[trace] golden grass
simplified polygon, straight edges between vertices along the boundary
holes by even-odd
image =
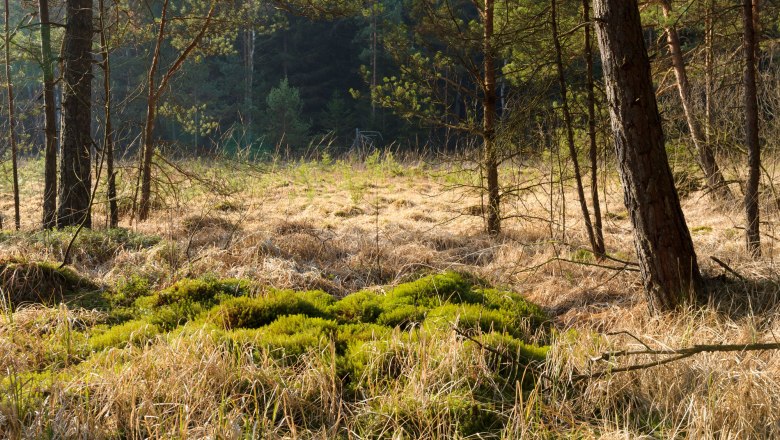
[[[674,348],[699,343],[745,343],[775,341],[780,333],[775,238],[764,237],[764,257],[754,262],[743,249],[743,215],[738,206],[716,206],[699,191],[682,202],[704,273],[713,279],[725,273],[707,257],[717,256],[751,281],[715,280],[717,295],[710,306],[652,318],[648,313],[638,274],[555,260],[589,259],[583,226],[574,190],[565,188],[565,205],[557,187],[539,186],[506,203],[507,213],[527,216],[508,220],[500,237],[485,236],[480,218],[467,213],[481,202],[478,196],[463,189],[444,190],[458,178],[417,164],[407,164],[402,173],[343,161],[329,166],[307,163],[273,168],[219,163],[205,174],[231,188],[230,196],[203,190],[200,184],[183,180],[149,222],[122,225],[140,234],[157,235],[164,241],[141,249],[119,249],[106,264],[93,264],[87,254],[77,254],[74,269],[107,286],[136,273],[160,289],[181,278],[211,274],[252,279],[276,288],[321,289],[338,296],[367,287],[402,282],[424,271],[454,269],[473,273],[494,284],[511,288],[549,310],[558,331],[545,370],[559,382],[552,386],[544,382],[499,406],[505,424],[496,435],[506,438],[780,438],[780,352],[708,353],[652,369],[609,375],[567,387],[566,377],[607,367],[589,360],[605,350],[639,346],[636,339],[616,332],[626,332],[656,348]],[[467,346],[453,332],[416,345],[406,344],[398,331],[390,342],[399,351],[400,373],[407,381],[389,384],[366,376],[366,398],[344,402],[326,352],[310,356],[297,368],[228,351],[205,328],[187,328],[176,336],[160,337],[143,346],[108,350],[62,375],[41,370],[55,358],[66,364],[71,355],[63,335],[80,320],[95,319],[92,311],[37,307],[5,312],[0,319],[0,366],[5,390],[23,389],[0,406],[0,436],[24,438],[54,437],[123,438],[449,438],[460,432],[447,411],[467,383],[489,387],[490,353]],[[616,177],[611,174],[602,198],[606,245],[610,254],[625,260],[634,260],[632,235]],[[57,260],[62,249],[44,243],[10,237],[0,244],[1,260],[22,256],[31,260]],[[24,408],[24,383],[33,374],[47,374],[44,408]],[[763,231],[776,238],[777,205],[767,190],[762,206]],[[23,207],[24,230],[37,228],[38,201],[30,196]],[[22,183],[32,195],[41,183],[31,177]],[[8,214],[10,195],[2,190],[0,208]],[[104,207],[95,209],[95,224],[103,222]],[[202,171],[209,166],[193,161],[183,165]],[[540,167],[540,182],[548,178]],[[549,212],[551,196],[555,212]]]

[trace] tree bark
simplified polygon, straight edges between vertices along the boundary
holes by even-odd
[[[20,230],[20,205],[18,175],[18,149],[15,130],[16,125],[15,114],[14,94],[12,80],[10,62],[10,16],[9,1],[5,0],[4,6],[5,54],[5,71],[7,95],[9,125],[8,129],[9,141],[11,148],[12,170],[13,197],[14,201],[14,209],[15,229]]]
[[[484,54],[483,115],[483,145],[484,163],[487,180],[488,203],[486,215],[487,223],[486,227],[489,234],[497,234],[501,232],[500,194],[498,170],[499,162],[495,142],[496,109],[497,97],[495,63],[495,55],[492,45],[494,29],[494,0],[485,0],[484,11],[484,24],[483,47]]]
[[[92,43],[93,25],[92,0],[66,0],[66,24],[63,53],[64,69],[62,136],[58,216],[57,223],[59,227],[82,225],[91,228],[91,167],[91,119]]]
[[[716,199],[728,201],[733,199],[733,195],[728,187],[717,162],[711,147],[707,142],[702,126],[694,113],[694,109],[690,86],[684,61],[678,33],[674,25],[668,23],[665,27],[668,47],[672,58],[673,68],[684,113],[693,143],[697,152],[699,164],[705,174],[709,191]],[[671,5],[669,0],[660,0],[664,17],[668,21],[671,15]]]
[[[759,229],[760,219],[758,200],[761,161],[760,160],[759,130],[756,73],[756,39],[754,29],[753,5],[751,0],[742,0],[744,34],[743,39],[744,63],[744,85],[745,125],[746,141],[748,152],[748,177],[745,188],[745,205],[747,225],[746,230],[746,243],[748,252],[754,257],[760,257],[761,249]]]
[[[103,149],[107,170],[107,199],[109,210],[109,227],[114,228],[118,227],[119,215],[117,203],[116,176],[114,168],[114,137],[111,114],[111,107],[112,103],[110,55],[106,33],[107,32],[105,15],[106,13],[104,0],[99,0],[100,26],[101,62],[103,73],[104,111],[104,130]]]
[[[583,8],[583,22],[586,24],[584,28],[584,51],[586,63],[586,78],[588,121],[589,154],[591,170],[591,196],[593,208],[593,226],[595,237],[596,246],[594,250],[597,257],[602,257],[606,253],[604,241],[603,230],[598,189],[598,147],[596,133],[596,107],[594,77],[593,58],[590,29],[591,28],[590,9],[590,0],[582,0]]]
[[[559,39],[557,27],[557,0],[551,0],[551,24],[552,34],[555,52],[555,58],[557,69],[564,123],[566,127],[567,142],[570,156],[572,161],[580,206],[584,221],[587,235],[594,254],[598,255],[604,253],[599,251],[596,241],[591,218],[585,195],[579,163],[578,154],[574,139],[574,134],[567,96],[567,87],[562,56],[562,51]]]
[[[56,226],[57,173],[57,140],[56,117],[56,104],[54,94],[54,84],[53,61],[51,45],[51,29],[48,5],[48,0],[39,0],[39,9],[41,44],[41,53],[43,80],[43,93],[45,144],[45,158],[43,208],[42,225],[44,229],[50,229]]]
[[[650,310],[654,313],[675,309],[695,299],[704,290],[692,242],[678,198],[664,146],[664,138],[650,71],[650,65],[644,42],[637,0],[596,0],[594,9],[611,119],[620,174],[624,190],[624,200],[633,225],[635,245],[642,277]]]

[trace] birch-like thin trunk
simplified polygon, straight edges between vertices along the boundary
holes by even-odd
[[[114,167],[114,137],[111,114],[111,107],[112,103],[110,55],[106,33],[107,32],[105,16],[105,9],[104,0],[99,0],[100,26],[101,62],[103,73],[103,88],[105,100],[104,105],[104,129],[103,152],[107,169],[107,200],[109,208],[109,227],[114,228],[118,227],[119,217],[117,202],[116,177]]]
[[[600,205],[598,190],[598,147],[596,133],[596,107],[594,77],[593,56],[591,40],[590,0],[582,0],[583,6],[583,22],[586,24],[584,28],[584,49],[586,64],[586,78],[588,122],[589,156],[591,168],[591,196],[593,208],[593,226],[596,244],[595,252],[597,257],[603,257],[606,252],[603,233],[602,219]]]
[[[5,69],[9,123],[8,134],[11,148],[12,162],[12,177],[13,189],[14,209],[15,229],[20,230],[20,204],[19,193],[18,170],[18,150],[15,129],[16,125],[14,103],[14,95],[11,72],[10,61],[10,18],[9,1],[5,0],[4,7],[5,49]]]
[[[668,46],[672,59],[677,86],[686,120],[694,146],[696,150],[699,164],[705,174],[709,191],[716,199],[726,201],[733,200],[733,195],[727,185],[711,147],[707,142],[706,136],[700,122],[695,115],[691,89],[684,61],[678,33],[674,25],[668,23],[665,27]],[[671,5],[669,0],[660,0],[664,17],[669,22],[671,15]]]
[[[142,221],[148,219],[151,209],[151,175],[152,161],[154,154],[154,132],[158,101],[173,75],[179,70],[192,52],[199,44],[210,25],[216,9],[216,2],[212,2],[209,10],[199,31],[185,48],[178,55],[176,59],[157,82],[156,77],[159,66],[160,53],[163,41],[167,19],[169,0],[165,0],[161,14],[161,18],[152,61],[148,74],[147,110],[142,137],[142,153],[139,176],[140,180],[140,200],[138,204],[138,218]]]
[[[557,23],[557,0],[551,0],[551,24],[552,34],[555,52],[555,60],[557,68],[558,78],[561,95],[561,103],[566,131],[566,136],[567,144],[573,167],[575,180],[577,188],[578,197],[587,235],[593,252],[597,255],[602,254],[599,250],[596,241],[588,206],[585,195],[579,163],[578,154],[574,139],[574,135],[573,124],[568,104],[567,90],[567,86],[562,58],[562,51],[558,34]]]

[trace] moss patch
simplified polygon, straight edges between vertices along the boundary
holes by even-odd
[[[89,340],[89,347],[93,350],[102,350],[113,347],[122,347],[128,344],[141,345],[148,341],[160,332],[159,327],[144,320],[133,320],[103,330],[99,329]]]
[[[454,432],[465,436],[499,431],[505,422],[503,400],[516,398],[517,386],[533,384],[533,374],[522,366],[545,359],[548,349],[529,343],[531,333],[538,333],[546,318],[540,308],[514,292],[484,287],[474,277],[454,272],[431,275],[386,289],[360,291],[339,299],[323,291],[300,291],[264,289],[247,280],[206,278],[182,280],[162,290],[154,292],[145,279],[137,277],[122,279],[106,297],[109,307],[107,317],[75,330],[65,342],[53,341],[49,364],[53,370],[64,365],[85,365],[110,353],[133,353],[147,350],[142,346],[191,337],[207,337],[215,343],[224,345],[227,354],[238,356],[251,355],[258,364],[271,360],[281,366],[302,370],[321,369],[332,375],[343,400],[365,399],[366,393],[386,388],[400,390],[412,383],[414,374],[424,370],[445,380],[456,372],[449,366],[440,368],[455,351],[466,360],[478,355],[487,361],[486,369],[474,370],[451,389],[433,394],[437,397],[420,406],[401,391],[396,401],[386,402],[376,409],[378,414],[391,414],[405,420],[438,420]],[[415,423],[404,425],[404,433],[413,438],[428,429]],[[63,283],[78,283],[79,277],[60,274]],[[452,326],[470,334],[471,341],[453,333]],[[443,343],[454,344],[450,347],[426,345]],[[491,388],[485,382],[500,385]]]
[[[294,315],[298,315],[310,317],[330,317],[322,304],[317,302],[319,298],[319,292],[313,295],[308,292],[276,292],[268,296],[255,298],[243,297],[235,298],[225,301],[209,313],[209,321],[225,329],[244,328],[256,329],[270,324],[283,317]]]

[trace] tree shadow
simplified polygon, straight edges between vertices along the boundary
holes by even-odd
[[[705,279],[706,292],[707,296],[704,301],[707,307],[711,307],[720,314],[733,320],[737,320],[748,317],[766,315],[776,311],[780,302],[780,279],[763,276],[751,278],[743,277],[739,279],[723,275],[719,275]]]

